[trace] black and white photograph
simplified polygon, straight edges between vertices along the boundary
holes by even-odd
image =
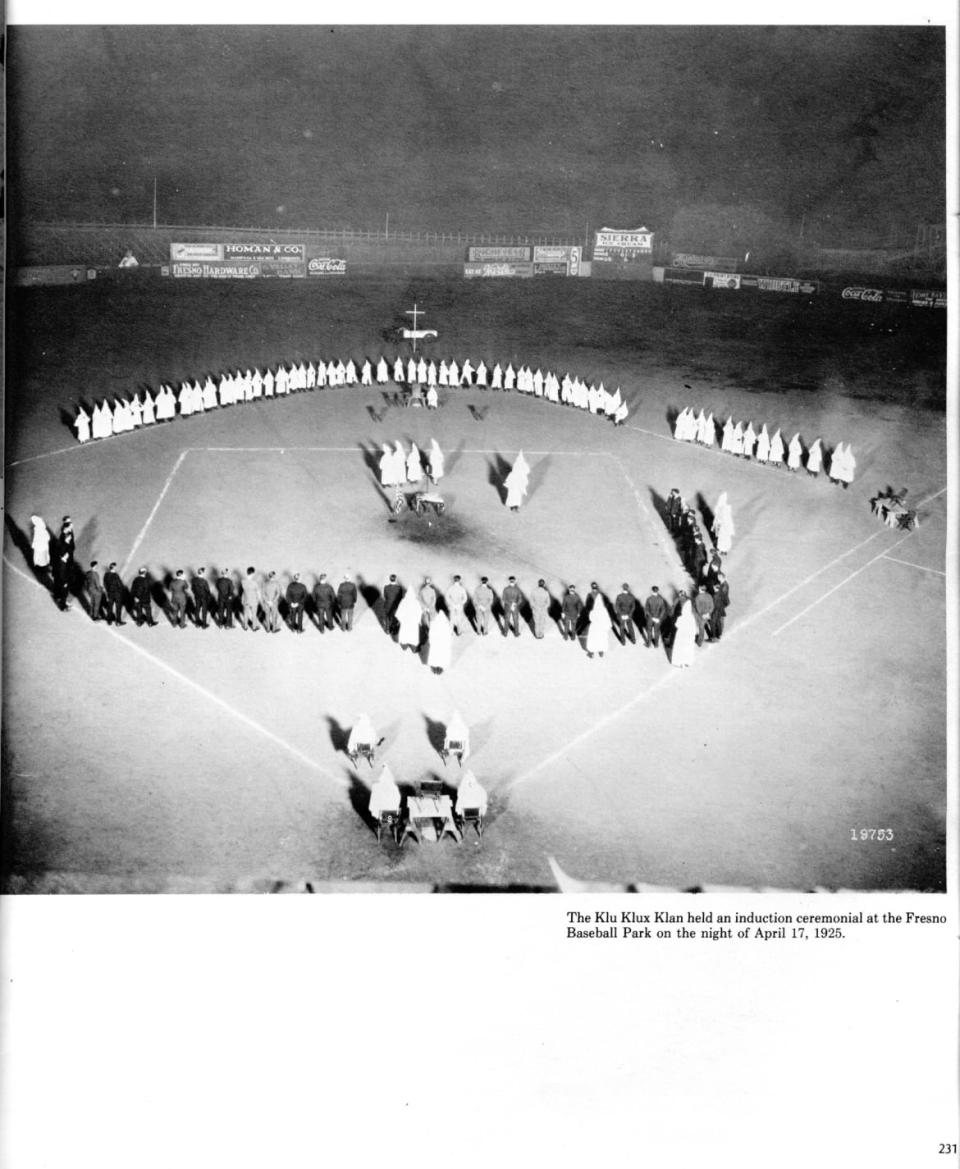
[[[314,894],[342,946],[349,904],[415,953],[406,931],[435,930],[448,913],[517,916],[532,894],[578,894],[578,899],[533,899],[571,948],[620,944],[611,981],[627,980],[626,947],[686,936],[733,950],[737,919],[713,912],[734,900],[758,945],[843,947],[879,893],[888,907],[908,893],[918,932],[947,922],[955,791],[956,507],[955,222],[955,16],[946,7],[787,23],[762,13],[661,24],[634,12],[594,25],[590,11],[528,20],[405,12],[354,24],[347,10],[263,23],[164,15],[143,4],[116,19],[34,20],[25,1],[6,30],[2,851],[4,903],[118,905],[184,922],[200,903],[216,922],[234,903],[260,920],[271,894]],[[640,1146],[550,1133],[543,1146],[553,1164],[623,1164]],[[421,999],[382,1031],[396,1052],[444,1029]],[[875,1165],[945,1164],[958,1136],[953,1130]],[[455,960],[443,980],[458,1038],[485,1023],[478,1003],[458,1003]],[[596,1092],[628,1122],[630,1077]],[[528,1106],[545,1121],[578,1089],[560,1073],[560,1099]]]
[[[946,443],[945,38],[943,27],[24,27],[11,27],[4,671],[7,892],[239,892],[302,884],[403,882],[420,888],[537,890],[597,881],[615,887],[943,891],[946,871]]]

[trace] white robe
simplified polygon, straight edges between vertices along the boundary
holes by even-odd
[[[488,372],[487,368],[482,360],[481,361],[476,370],[476,385],[481,386],[487,386],[488,382],[487,376]]]
[[[149,391],[146,391],[142,409],[142,420],[144,425],[150,425],[155,423],[156,419],[156,409],[154,400]]]
[[[421,633],[422,611],[418,598],[412,590],[408,590],[400,601],[395,614],[399,626],[398,641],[401,646],[411,646],[415,648],[419,646]]]
[[[457,790],[455,810],[458,815],[462,815],[467,809],[478,809],[481,815],[486,815],[488,804],[488,797],[486,791],[479,783],[470,769],[463,776]]]
[[[809,473],[819,473],[822,467],[822,455],[821,440],[818,438],[809,449],[806,466]]]
[[[444,455],[436,440],[432,440],[429,454],[430,476],[435,485],[444,476]]]
[[[440,386],[447,386],[449,383],[449,369],[447,364],[445,361],[441,361],[438,372],[438,381]]]
[[[373,384],[372,375],[372,367],[369,360],[365,360],[361,369],[360,381],[362,386],[369,386]],[[312,383],[308,377],[308,388],[312,388]]]
[[[756,433],[752,427],[752,423],[748,423],[747,427],[743,433],[743,454],[752,459],[756,440]]]
[[[469,386],[472,383],[473,367],[468,358],[463,364],[461,371],[460,384]]]
[[[386,360],[381,356],[377,364],[376,379],[378,384],[386,384],[389,379],[389,372]]]
[[[427,663],[429,667],[443,670],[449,668],[452,655],[452,629],[447,614],[438,611],[432,618],[429,627],[428,658]]]
[[[407,481],[413,483],[417,483],[421,481],[424,476],[419,448],[414,443],[406,461],[407,477]]]
[[[394,452],[387,444],[383,444],[378,466],[379,466],[380,479],[382,487],[391,487],[396,485],[394,456]]]
[[[603,601],[599,596],[594,603],[590,616],[586,639],[586,648],[588,653],[604,654],[609,648],[609,636],[611,629],[610,617]]]
[[[43,520],[34,521],[31,541],[32,557],[34,567],[41,568],[50,566],[50,533]]]
[[[78,442],[83,443],[89,441],[91,434],[90,417],[81,406],[73,424],[77,432]]]
[[[770,442],[766,424],[764,424],[757,439],[756,450],[756,457],[758,462],[765,463],[769,460],[770,452]]]
[[[530,470],[521,453],[512,469],[506,477],[504,483],[507,491],[506,506],[510,508],[519,508],[527,492]]]
[[[428,371],[425,359],[421,357],[417,365],[417,380],[420,385],[424,384],[427,380]]]
[[[496,389],[502,389],[503,385],[503,370],[498,362],[493,368],[491,382],[491,388]]]
[[[516,381],[516,374],[511,364],[509,364],[504,374],[504,390],[509,391],[514,389]]]
[[[136,394],[128,404],[128,413],[132,429],[140,427],[143,421],[143,408]]]
[[[344,373],[346,385],[355,385],[358,379],[355,364],[351,358],[346,365]]]
[[[734,448],[733,441],[734,426],[730,417],[723,426],[723,436],[721,446],[721,450],[733,453]]]
[[[781,465],[784,457],[784,445],[779,428],[770,440],[769,459],[770,463],[777,465]]]
[[[412,357],[408,361],[406,371],[407,380],[408,384],[414,384],[417,380],[417,364]]]
[[[676,621],[674,641],[671,652],[671,664],[675,667],[687,667],[693,663],[695,654],[696,625],[689,600],[685,600],[681,611]]]
[[[790,440],[787,464],[790,469],[794,471],[801,467],[803,450],[798,434]]]
[[[405,380],[404,375],[403,362],[398,356],[394,362],[393,371],[393,379],[395,383],[402,384]]]
[[[455,387],[459,385],[459,368],[455,360],[453,360],[449,363],[448,370],[448,386]]]

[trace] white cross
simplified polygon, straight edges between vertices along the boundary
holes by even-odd
[[[413,327],[416,328],[416,317],[426,317],[428,314],[421,309],[417,309],[416,304],[416,300],[414,300],[413,309],[409,309],[402,315],[406,317],[413,317]]]

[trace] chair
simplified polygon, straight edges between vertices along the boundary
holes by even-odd
[[[348,757],[355,766],[360,757],[364,758],[372,768],[374,764],[375,747],[371,744],[367,743],[358,743],[355,747],[354,751],[348,753]]]
[[[399,846],[402,847],[407,837],[412,836],[418,844],[422,844],[422,837],[420,829],[416,822],[408,814],[403,823],[403,827],[399,839]]]
[[[459,814],[461,830],[464,833],[467,825],[472,823],[475,828],[478,836],[482,838],[483,832],[483,813],[479,807],[467,807]]]
[[[378,843],[382,842],[384,832],[389,832],[393,837],[395,843],[398,843],[400,817],[398,811],[381,811],[378,819],[377,828],[377,833]]]
[[[445,745],[440,754],[445,763],[450,755],[455,755],[461,767],[466,749],[466,744],[461,740],[454,740],[450,739]]]
[[[440,797],[443,793],[443,783],[441,780],[429,779],[422,779],[417,785],[417,793],[418,797]]]

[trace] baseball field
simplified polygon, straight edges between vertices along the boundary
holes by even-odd
[[[576,879],[622,886],[943,890],[945,886],[947,469],[945,313],[925,309],[579,280],[162,282],[14,291],[8,332],[3,724],[4,888],[9,892],[212,892],[276,887],[541,889],[555,885],[549,857]],[[626,581],[641,598],[656,583],[669,601],[689,582],[663,518],[663,502],[673,486],[697,508],[704,531],[719,493],[727,491],[737,532],[725,565],[732,599],[724,639],[701,648],[691,669],[672,668],[667,652],[628,643],[592,660],[551,622],[545,638],[462,635],[442,676],[386,636],[377,612],[380,591],[391,572],[409,589],[431,575],[441,594],[458,572],[470,592],[485,574],[499,594],[512,574],[526,593],[543,577],[555,599],[571,583],[584,595],[594,580],[611,600]],[[408,353],[384,337],[416,300],[439,335],[427,355],[552,369],[620,390],[632,413],[624,426],[523,394],[442,389],[438,411],[402,409],[381,386],[326,389],[221,409],[80,446],[69,427],[77,407],[235,368]],[[126,581],[143,565],[161,582],[177,569],[246,570],[357,579],[361,597],[352,633],[176,629],[157,605],[158,627],[94,625],[78,597],[64,614],[34,577],[28,551],[32,513],[56,530],[64,514],[74,517],[78,564],[119,562]],[[462,771],[437,751],[454,711],[471,728],[471,767],[491,800],[483,838],[380,844],[366,811],[370,785],[386,762],[403,788],[436,776],[454,793]],[[850,489],[673,440],[671,421],[683,406],[853,448],[858,476]],[[435,437],[447,457],[442,518],[392,517],[375,469],[381,442],[428,447]],[[889,486],[908,486],[920,528],[889,530],[871,514],[870,498]],[[346,737],[362,711],[382,736],[375,768],[346,758]],[[521,449],[532,467],[531,489],[519,514],[503,506],[502,476]]]

